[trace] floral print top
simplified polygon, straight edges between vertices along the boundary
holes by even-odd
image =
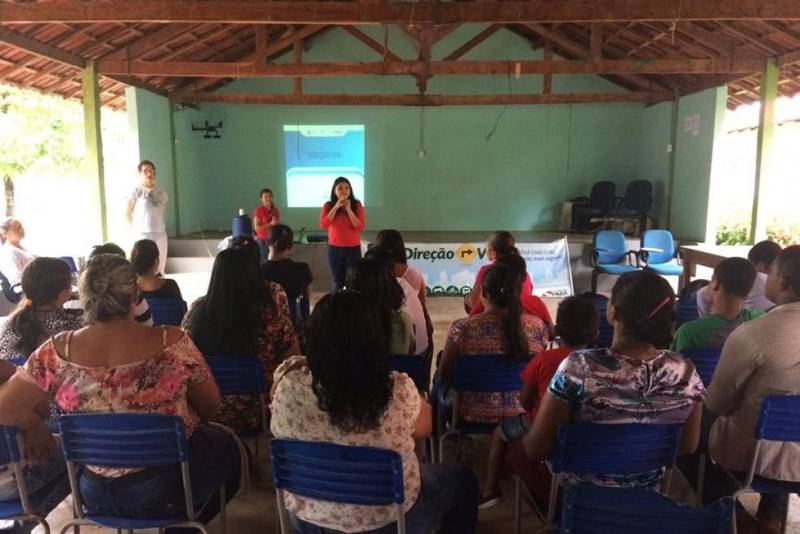
[[[210,370],[202,355],[189,337],[184,334],[180,340],[166,347],[157,355],[143,360],[121,365],[88,367],[68,361],[57,353],[52,338],[32,353],[24,367],[20,368],[14,378],[25,380],[47,393],[64,413],[93,413],[126,412],[153,413],[180,416],[186,425],[187,435],[191,435],[200,422],[200,418],[189,405],[187,394],[189,385],[201,383],[211,378]],[[137,469],[104,468],[95,466],[92,470],[104,476],[112,477],[121,476]]]
[[[78,310],[57,309],[53,310],[37,310],[34,315],[42,327],[42,335],[36,340],[36,346],[40,345],[53,335],[65,331],[78,329],[83,326],[82,312]],[[28,357],[28,352],[23,350],[19,345],[22,337],[14,330],[12,321],[7,319],[0,327],[0,358],[5,360],[16,357]]]
[[[561,400],[570,404],[574,422],[584,422],[614,424],[636,423],[651,424],[683,424],[697,403],[702,402],[706,394],[703,384],[692,362],[677,353],[665,350],[650,360],[635,359],[610,349],[588,349],[574,352],[563,361],[550,382],[549,393]],[[572,481],[587,480],[600,485],[631,487],[653,487],[658,484],[664,472],[664,468],[635,475],[595,475],[591,477],[569,477]]]
[[[263,366],[267,393],[271,387],[273,374],[279,363],[279,356],[289,350],[297,341],[297,333],[288,311],[288,299],[282,287],[275,282],[268,282],[275,307],[262,309],[262,327],[252,334],[257,337],[257,344],[259,348],[258,356]],[[234,429],[239,434],[258,432],[261,427],[260,401],[255,395],[227,395],[222,398],[219,410],[214,420]],[[184,318],[182,328],[189,331],[197,316],[198,305],[204,301],[205,296],[196,300]]]
[[[505,311],[489,311],[455,321],[449,329],[447,336],[458,348],[459,357],[468,357],[472,355],[501,354],[505,352],[503,320]],[[519,401],[519,392],[510,392],[506,393],[464,393],[459,398],[459,417],[465,421],[495,423],[506,417],[526,413]],[[541,318],[528,314],[522,314],[520,318],[522,325],[522,332],[527,341],[530,354],[535,355],[544,350],[549,340],[549,330]]]
[[[345,433],[331,424],[326,413],[319,408],[317,398],[312,389],[312,377],[308,367],[301,367],[287,372],[278,382],[271,405],[272,416],[271,431],[275,437],[312,441],[330,442],[344,445],[377,447],[397,451],[402,458],[405,497],[404,510],[408,510],[416,501],[420,487],[420,477],[418,460],[414,450],[415,444],[412,435],[421,404],[419,393],[413,381],[405,374],[392,372],[393,384],[392,395],[376,429],[361,433]],[[368,506],[333,503],[296,496],[286,492],[286,507],[303,520],[327,529],[350,533],[377,529],[396,520],[396,509],[394,505],[384,506]],[[278,368],[275,376],[281,376],[284,367],[292,364],[293,356]]]

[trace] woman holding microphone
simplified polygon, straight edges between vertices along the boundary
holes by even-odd
[[[344,287],[347,274],[361,257],[360,234],[365,225],[365,211],[363,205],[353,195],[351,184],[345,177],[339,177],[334,181],[331,191],[330,199],[322,207],[320,217],[320,227],[328,231],[328,261],[334,281],[335,291]]]

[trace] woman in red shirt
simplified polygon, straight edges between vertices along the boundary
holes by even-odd
[[[365,225],[365,211],[363,206],[353,195],[350,181],[343,177],[339,177],[334,181],[331,191],[330,200],[322,206],[320,217],[320,228],[328,230],[328,261],[334,281],[336,290],[344,287],[347,273],[361,257],[361,239],[360,234]]]

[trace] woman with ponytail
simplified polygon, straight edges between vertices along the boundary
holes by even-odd
[[[549,340],[549,330],[540,318],[523,312],[519,299],[522,280],[517,270],[505,265],[493,265],[487,270],[482,282],[481,296],[486,312],[455,321],[450,328],[439,367],[442,384],[447,385],[452,381],[456,358],[490,354],[504,354],[510,362],[525,362],[545,348]],[[519,392],[505,394],[493,393],[462,394],[459,400],[459,414],[465,421],[480,422],[498,422],[504,418],[525,412],[519,401]]]
[[[50,337],[59,332],[81,328],[83,320],[79,310],[65,310],[62,306],[71,297],[71,274],[68,264],[59,258],[41,257],[33,260],[23,271],[21,282],[25,297],[13,313],[0,329],[0,359],[9,359],[13,357],[26,357]]]

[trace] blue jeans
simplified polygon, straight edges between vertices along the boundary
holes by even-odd
[[[166,517],[185,513],[184,496],[180,465],[149,468],[116,478],[108,478],[97,475],[86,469],[82,470],[79,479],[81,494],[87,513],[110,516],[136,518],[151,518]],[[240,466],[239,450],[232,436],[221,429],[201,424],[193,434],[189,443],[189,463],[194,503],[197,508],[209,501],[196,520],[206,524],[220,511],[218,489],[224,484],[228,501],[237,493],[239,484]],[[186,532],[194,529],[167,529],[167,532]]]
[[[262,263],[268,259],[268,255],[269,251],[267,241],[262,239],[256,238],[256,242],[258,246],[260,254],[260,260]]]
[[[361,257],[361,246],[349,247],[343,247],[328,245],[328,260],[329,266],[334,282],[334,290],[340,290],[345,286],[348,272],[352,269]]]
[[[469,534],[474,532],[477,520],[478,492],[478,484],[475,475],[467,466],[459,464],[421,464],[420,469],[421,487],[416,502],[405,514],[407,534],[426,534],[438,527],[439,534]],[[303,521],[295,515],[291,515],[292,524],[297,534],[339,534],[338,531],[323,528]],[[394,522],[375,530],[366,531],[359,534],[389,534],[396,531],[396,523]]]

